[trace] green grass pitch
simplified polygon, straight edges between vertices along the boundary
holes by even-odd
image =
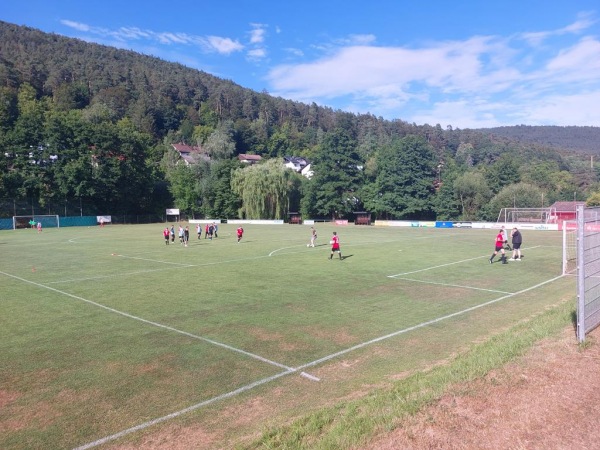
[[[244,238],[237,243],[234,224],[221,224],[218,238],[197,240],[193,224],[188,248],[177,242],[165,245],[162,235],[163,225],[118,226],[2,231],[0,236],[0,448],[75,448],[109,443],[140,442],[152,433],[171,433],[173,427],[211,429],[214,447],[227,447],[255,434],[264,423],[276,424],[339,399],[366,394],[369,389],[440,362],[520,320],[574,296],[574,278],[561,276],[561,235],[554,231],[524,231],[523,261],[505,264],[487,262],[494,246],[495,230],[361,227],[317,223],[317,247],[307,248],[311,230],[305,225],[244,225]],[[339,233],[343,258],[330,260],[329,239],[334,230]],[[231,419],[251,407],[246,421]]]

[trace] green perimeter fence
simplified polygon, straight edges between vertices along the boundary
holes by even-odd
[[[96,205],[79,198],[70,198],[46,202],[43,206],[38,200],[30,199],[0,197],[0,230],[13,229],[13,216],[31,217],[42,223],[43,227],[51,228],[57,226],[55,219],[51,219],[43,216],[59,216],[60,227],[97,225],[97,216],[111,216],[111,223],[118,224],[142,224],[166,222],[166,215],[148,213],[142,214],[130,214],[130,211],[117,210],[109,211],[100,211]]]
[[[42,215],[27,215],[33,218],[37,222],[41,222],[43,228],[62,227],[85,226],[94,226],[98,225],[97,216],[59,216],[59,221],[57,225],[55,218]],[[153,215],[111,215],[111,224],[139,224],[160,223],[165,222],[165,216]],[[0,230],[13,230],[13,217],[9,218],[0,218]]]

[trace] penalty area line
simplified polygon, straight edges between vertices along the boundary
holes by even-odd
[[[563,277],[563,275],[561,275],[542,282],[536,285],[521,290],[517,292],[505,295],[500,297],[471,307],[443,316],[403,329],[394,332],[356,345],[335,353],[297,367],[296,370],[302,370],[322,363],[348,353],[402,334],[444,321],[465,314],[501,301],[527,292],[538,288],[546,284],[551,283]]]
[[[399,280],[411,281],[412,282],[428,284],[444,286],[445,287],[452,287],[490,292],[494,293],[507,294],[513,294],[512,292],[490,289],[480,288],[472,286],[461,285],[445,283],[421,280],[411,278],[395,276],[394,279]]]
[[[393,278],[416,273],[427,271],[462,263],[484,258],[490,258],[486,255],[482,255],[484,256],[479,256],[462,260],[456,261],[435,266],[428,267],[421,269],[416,270],[387,276],[389,278]],[[529,250],[541,247],[539,246],[535,246],[522,250]]]

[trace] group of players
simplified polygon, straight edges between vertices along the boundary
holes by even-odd
[[[510,260],[516,261],[520,261],[523,255],[521,253],[522,237],[520,232],[515,226],[511,232],[512,249],[508,242],[508,237],[506,229],[502,226],[497,235],[495,241],[495,249],[489,260],[492,264],[495,258],[500,252],[501,256],[500,261],[504,264],[508,263],[506,258],[505,247],[513,252]],[[340,260],[343,260],[341,250],[339,237],[335,231],[334,231],[329,243],[331,246],[331,251],[329,259],[333,259],[334,254],[337,253]],[[205,239],[209,239],[218,238],[218,225],[215,223],[205,225]],[[170,229],[167,227],[162,231],[166,246],[175,242],[175,228],[173,224]],[[179,239],[181,245],[188,246],[189,238],[189,226],[183,227],[179,224]],[[314,248],[317,237],[317,232],[315,228],[311,226],[310,242],[306,246]],[[237,241],[238,243],[242,240],[244,231],[243,227],[239,226],[236,230]],[[196,224],[197,239],[201,239],[202,232],[202,228],[201,224]]]
[[[212,241],[213,237],[218,238],[218,226],[216,222],[205,224],[205,239],[208,239]],[[180,244],[186,247],[188,246],[189,238],[190,234],[188,225],[184,227],[180,225],[178,227],[179,231],[178,233]],[[168,245],[175,242],[175,226],[171,224],[171,228],[167,227],[163,230],[163,235],[166,245]],[[239,243],[243,236],[244,230],[241,226],[236,229],[237,241]],[[199,222],[196,227],[197,239],[201,239],[202,233],[202,226]]]
[[[335,231],[334,231],[330,241],[331,249],[331,253],[328,259],[332,259],[334,254],[337,253],[341,261],[343,259],[341,251],[339,237]],[[205,227],[205,239],[213,240],[213,236],[218,239],[218,225],[215,223],[209,224],[207,223]],[[171,224],[171,228],[167,227],[163,230],[163,237],[166,245],[168,245],[175,242],[175,226]],[[179,224],[179,233],[178,233],[180,244],[186,247],[188,246],[189,238],[189,226],[184,227]],[[307,245],[307,247],[315,247],[315,243],[317,238],[317,232],[315,228],[311,226],[311,232],[310,241]],[[239,226],[236,230],[236,235],[238,244],[242,240],[244,232],[243,226]],[[197,224],[196,229],[197,235],[197,239],[201,239],[202,231],[202,224]]]
[[[500,261],[504,264],[508,263],[505,252],[505,244],[508,251],[512,250],[512,256],[509,260],[516,261],[521,261],[522,256],[521,252],[522,238],[520,231],[515,226],[511,232],[512,249],[508,242],[508,235],[504,226],[502,226],[497,235],[495,241],[495,249],[489,260],[491,265],[494,261],[495,256],[499,253],[501,254]]]

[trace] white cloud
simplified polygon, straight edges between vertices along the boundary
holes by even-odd
[[[263,43],[265,39],[266,29],[266,25],[257,23],[253,23],[249,25],[251,25],[252,29],[250,32],[250,44],[258,44]]]
[[[534,104],[523,104],[524,117],[528,120],[521,123],[550,124],[563,125],[600,126],[600,109],[597,108],[600,103],[600,89],[593,91],[587,91],[569,95],[554,95],[539,99]]]
[[[361,95],[366,93],[389,90],[390,85],[396,86],[395,91],[407,89],[410,85],[415,83],[450,91],[457,90],[477,90],[484,86],[495,91],[501,89],[511,80],[519,76],[518,70],[492,67],[483,67],[480,57],[486,52],[497,51],[496,44],[489,44],[489,39],[476,37],[463,42],[451,42],[418,49],[399,47],[354,46],[344,47],[331,55],[311,63],[279,65],[270,72],[269,78],[275,89],[284,95],[299,93],[304,96],[316,96],[333,97],[351,92]]]
[[[222,54],[228,54],[233,52],[240,51],[245,47],[237,41],[229,38],[225,38],[217,36],[210,36],[206,39],[211,48]]]
[[[583,72],[589,75],[590,69],[594,74],[594,79],[598,80],[600,73],[600,41],[590,38],[584,38],[574,46],[560,51],[558,56],[549,61],[546,66],[547,70],[574,71],[579,73]]]
[[[531,44],[531,45],[536,46],[551,37],[564,35],[567,34],[579,34],[590,27],[595,24],[596,21],[592,13],[581,13],[577,21],[562,28],[556,30],[537,32],[522,33],[520,37]]]
[[[450,125],[456,128],[486,128],[499,126],[503,124],[497,117],[497,113],[506,109],[506,105],[492,103],[486,100],[481,99],[457,100],[455,101],[444,101],[433,104],[430,109],[425,109],[417,110],[412,116],[411,122],[434,125],[439,124],[443,127]]]
[[[374,43],[376,40],[376,36],[372,34],[353,34],[336,42],[346,45],[368,45]]]
[[[250,60],[254,60],[255,61],[260,60],[266,57],[267,51],[266,53],[266,49],[262,48],[255,48],[257,49],[252,49],[247,52],[247,56]]]
[[[295,57],[300,57],[304,56],[304,52],[300,49],[296,48],[284,48],[283,51]]]
[[[551,47],[523,47],[523,37],[533,34],[522,34],[506,38],[499,36],[474,36],[463,40],[435,42],[413,47],[372,45],[377,39],[365,34],[363,38],[351,37],[343,40],[344,45],[333,47],[327,44],[321,46],[324,56],[315,61],[275,66],[268,74],[272,94],[305,102],[341,105],[354,112],[374,112],[387,118],[400,118],[418,123],[449,124],[463,128],[484,127],[517,124],[600,124],[600,109],[593,106],[600,90],[600,41],[590,36],[575,37],[594,23],[588,14],[572,24],[557,30],[547,32],[547,36],[564,36]],[[356,45],[361,40],[367,44]]]
[[[168,45],[174,44],[179,45],[191,45],[196,46],[207,52],[215,52],[226,55],[243,50],[244,46],[238,41],[230,38],[217,36],[200,36],[177,32],[157,32],[150,30],[145,30],[135,27],[123,27],[113,30],[100,27],[96,27],[81,23],[68,20],[61,20],[62,24],[71,28],[105,38],[110,38],[122,42],[146,40]],[[124,47],[121,43],[118,47]]]
[[[77,30],[80,31],[89,31],[90,29],[91,28],[87,25],[82,23],[69,20],[61,20],[60,22],[64,25]]]

